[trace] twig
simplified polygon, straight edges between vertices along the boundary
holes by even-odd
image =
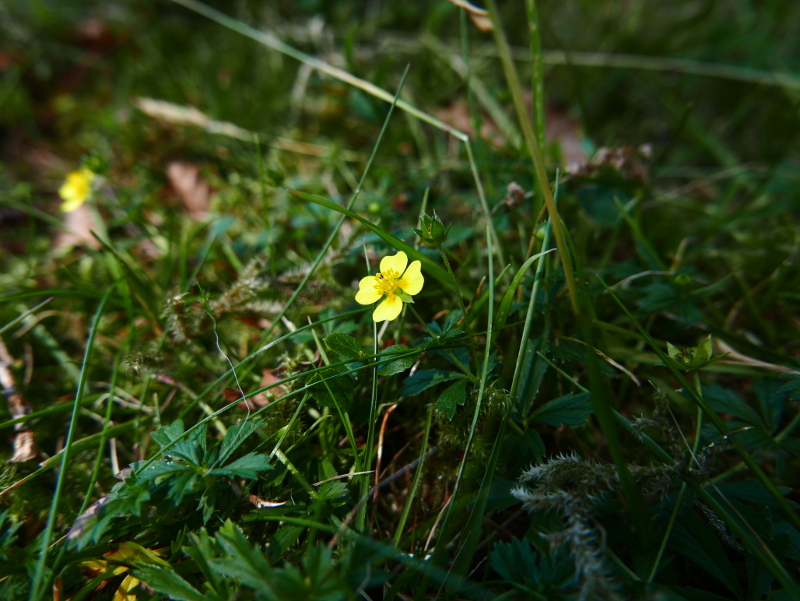
[[[0,385],[2,385],[3,393],[7,400],[12,419],[17,419],[32,414],[32,409],[30,403],[17,389],[16,380],[11,370],[13,363],[13,358],[1,338],[0,340]],[[33,433],[24,421],[14,425],[14,434],[12,440],[13,455],[9,461],[13,463],[21,463],[34,459],[38,454]]]

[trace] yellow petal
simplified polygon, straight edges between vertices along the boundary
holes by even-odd
[[[373,320],[376,322],[381,322],[387,320],[391,321],[398,317],[402,309],[403,304],[400,298],[394,294],[389,294],[384,301],[379,304],[373,314]]]
[[[59,196],[65,201],[60,207],[63,212],[71,212],[78,208],[91,194],[92,182],[94,178],[94,173],[84,167],[78,171],[74,171],[67,174],[65,182],[59,189]]]
[[[83,204],[85,199],[73,196],[67,200],[60,205],[60,210],[63,212],[71,212],[79,208]],[[61,194],[61,198],[65,198],[65,194]]]
[[[398,286],[406,293],[410,295],[418,294],[421,290],[424,283],[424,279],[421,273],[421,264],[419,260],[416,260],[411,263],[406,271],[403,275],[402,279],[398,281]]]
[[[368,276],[360,280],[359,285],[359,290],[355,298],[356,302],[363,305],[368,305],[372,304],[380,299],[382,295],[377,290],[375,286],[377,282],[375,276]]]
[[[408,259],[406,253],[400,250],[395,256],[387,256],[382,259],[380,265],[380,271],[385,274],[392,269],[394,271],[399,275],[403,273],[408,263]]]

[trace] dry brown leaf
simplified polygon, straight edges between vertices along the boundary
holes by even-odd
[[[466,133],[471,137],[475,137],[475,132],[472,126],[470,112],[468,104],[463,101],[455,101],[448,106],[437,110],[436,114],[437,118],[449,125]],[[485,116],[482,116],[481,137],[497,148],[501,148],[505,145],[505,141],[499,129],[494,122]]]
[[[180,198],[184,207],[193,219],[201,221],[208,217],[209,201],[211,188],[207,181],[201,176],[198,167],[192,164],[183,162],[172,162],[167,165],[166,173],[170,183]]]
[[[31,404],[17,389],[16,380],[11,370],[13,363],[13,358],[4,343],[0,339],[0,385],[8,402],[9,413],[14,420],[28,415],[32,412]],[[13,454],[9,462],[14,463],[20,463],[32,460],[39,454],[36,446],[33,433],[25,422],[15,424],[12,442]]]
[[[269,399],[264,391],[239,403],[238,407],[244,411],[257,409],[265,406],[269,404]],[[263,369],[260,388],[276,384],[284,379],[279,376],[280,368],[276,369]],[[242,398],[242,393],[238,389],[232,388],[225,388],[222,392],[223,397],[229,402],[233,402]],[[272,388],[269,392],[276,397],[282,397],[286,392],[284,387],[279,385]]]
[[[263,499],[255,495],[251,494],[247,496],[247,500],[258,508],[280,507],[286,504],[286,502],[274,502]]]
[[[88,204],[84,203],[76,209],[65,214],[64,221],[66,231],[60,231],[55,238],[54,245],[55,248],[68,248],[84,244],[90,247],[97,249],[101,248],[101,243],[92,235],[92,231],[99,231],[96,221],[99,217],[93,212]]]
[[[580,122],[568,116],[565,110],[551,106],[547,106],[545,112],[545,134],[547,139],[559,142],[564,162],[568,165],[574,163],[580,163],[587,160],[587,156],[581,146]]]

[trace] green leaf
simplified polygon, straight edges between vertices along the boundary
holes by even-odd
[[[552,400],[541,406],[532,413],[529,419],[555,427],[563,425],[577,425],[587,422],[586,415],[593,413],[589,392],[577,394],[570,393]]]
[[[171,568],[167,568],[147,565],[137,564],[137,569],[133,571],[133,576],[145,583],[151,588],[157,592],[167,596],[171,599],[177,601],[205,601],[210,598],[195,589]]]
[[[229,519],[216,535],[216,539],[230,557],[209,560],[209,564],[217,571],[227,577],[239,579],[246,586],[266,595],[271,595],[272,591],[268,580],[273,574],[272,568],[261,551],[253,548],[247,540],[241,530]]]
[[[331,481],[321,485],[318,490],[318,499],[322,501],[329,501],[336,507],[344,504],[349,494],[347,486],[344,482],[338,481]]]
[[[399,392],[399,396],[404,396],[416,394],[436,385],[449,380],[464,378],[464,374],[442,370],[435,369],[433,370],[419,370],[413,375],[407,378],[403,383]]]
[[[318,372],[311,377],[309,383],[314,385],[309,389],[311,395],[320,406],[333,408],[338,404],[341,409],[346,409],[350,404],[352,399],[354,386],[352,378],[348,375],[340,371],[336,368],[327,368]]]
[[[702,521],[692,510],[683,513],[676,523],[673,531],[672,540],[678,552],[693,562],[702,570],[706,572],[721,583],[738,598],[742,599],[742,591],[737,575],[713,529]]]
[[[467,381],[463,379],[448,387],[440,396],[437,407],[439,411],[444,413],[451,421],[455,415],[457,405],[463,405],[466,401],[466,391]]]
[[[346,359],[359,359],[363,355],[361,346],[355,338],[346,334],[336,332],[331,334],[324,339],[325,344],[330,350]]]
[[[226,433],[220,445],[219,457],[217,461],[221,463],[227,460],[230,456],[244,441],[248,437],[259,427],[261,426],[264,420],[259,418],[254,419],[248,419],[239,424],[235,424],[231,426]]]
[[[379,367],[378,371],[380,375],[387,376],[395,375],[404,371],[412,366],[416,359],[416,355],[410,355],[398,359],[389,363],[384,364]],[[389,347],[380,353],[382,359],[387,358],[386,355],[392,355],[406,353],[411,349],[404,345],[394,345]]]
[[[262,454],[250,453],[221,468],[214,469],[210,473],[215,475],[234,476],[249,479],[256,479],[259,473],[273,469],[269,462],[269,456]]]
[[[727,413],[761,429],[764,429],[764,424],[758,413],[732,391],[727,390],[716,384],[711,384],[702,388],[704,397],[710,406],[720,413]]]
[[[539,572],[536,559],[536,555],[529,540],[513,538],[510,543],[500,542],[495,545],[491,556],[491,567],[504,580],[509,583],[521,585],[525,587],[535,587],[539,579]]]
[[[169,460],[159,460],[149,466],[138,475],[144,481],[150,481],[166,475],[173,475],[179,473],[190,472],[195,473],[195,466],[185,462]]]
[[[206,450],[206,424],[194,430],[189,436],[179,441],[166,452],[167,455],[182,458],[196,465],[200,465]],[[151,436],[163,449],[177,440],[184,434],[184,428],[182,420],[178,419],[169,426],[163,427],[156,431],[151,433]]]
[[[443,334],[447,333],[454,328],[455,328],[458,323],[464,316],[464,312],[460,309],[456,309],[449,312],[445,321],[444,325],[442,329]]]

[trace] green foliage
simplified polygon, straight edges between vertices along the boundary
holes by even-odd
[[[458,405],[465,405],[467,395],[466,391],[467,381],[461,380],[453,384],[443,391],[439,398],[437,408],[439,412],[444,413],[452,421]]]
[[[3,134],[0,199],[0,429],[5,429],[0,478],[0,599],[125,598],[310,600],[391,599],[798,599],[800,513],[795,492],[800,471],[798,214],[797,79],[787,58],[800,55],[797,3],[695,0],[682,3],[484,2],[495,31],[478,31],[481,16],[456,3],[244,2],[227,14],[195,0],[126,3],[10,1],[0,13],[0,128]],[[394,321],[375,325],[371,309],[354,302],[358,281],[400,250],[422,266],[424,284]],[[62,214],[57,194],[66,174],[83,166],[95,172],[92,197],[74,213]]]
[[[332,351],[336,353],[345,359],[360,359],[364,354],[361,349],[361,345],[350,335],[334,332],[325,338],[325,345]]]
[[[593,413],[590,398],[590,393],[584,393],[576,394],[571,393],[547,402],[531,413],[529,419],[555,427],[563,425],[578,425],[587,422],[586,415]]]
[[[491,567],[501,578],[523,594],[541,595],[547,597],[568,586],[574,578],[572,565],[563,556],[555,555],[544,555],[536,552],[528,540],[515,538],[509,543],[501,542],[496,545],[490,557]]]

